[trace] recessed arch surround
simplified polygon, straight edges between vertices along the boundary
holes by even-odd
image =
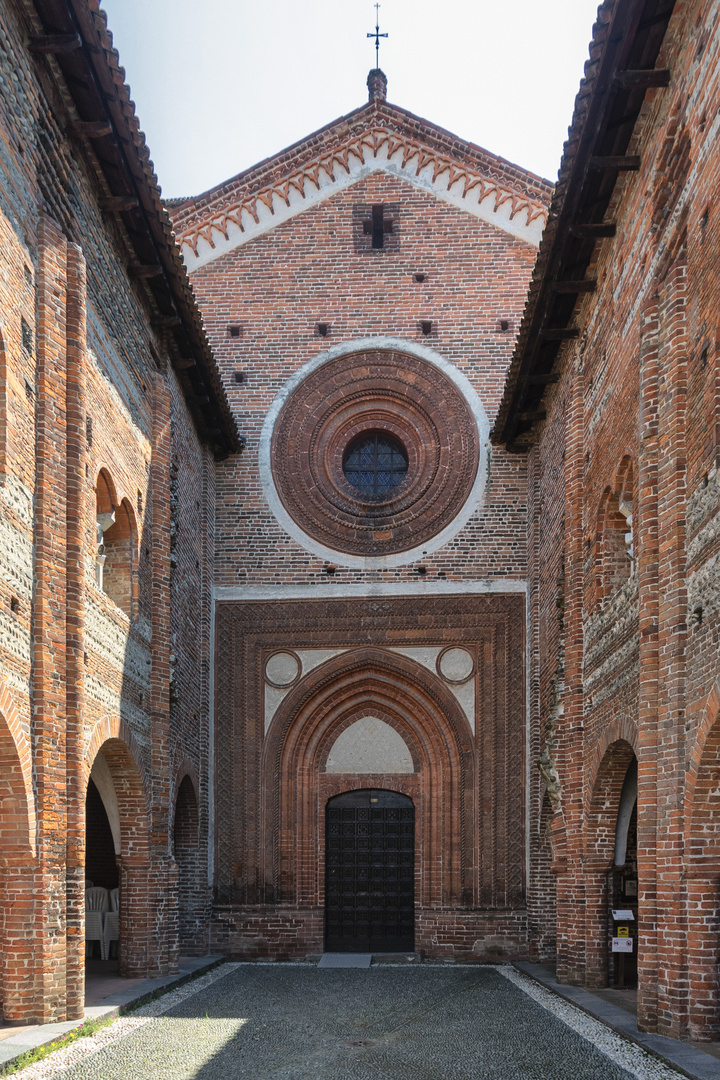
[[[264,869],[265,881],[273,881],[279,901],[322,906],[324,899],[324,809],[328,798],[341,792],[374,786],[393,789],[412,798],[417,812],[416,851],[420,901],[427,908],[470,902],[473,890],[471,849],[474,829],[473,748],[467,724],[457,703],[440,681],[413,661],[369,646],[329,660],[297,685],[282,704],[264,748],[262,766],[266,796],[263,809],[267,863]],[[415,768],[414,774],[397,774],[390,783],[388,776],[328,774],[325,770],[328,756],[337,737],[369,712],[396,730],[409,749]]]
[[[497,956],[496,947],[514,955],[525,932],[524,822],[525,702],[523,635],[525,608],[523,596],[387,596],[219,601],[216,606],[215,894],[224,911],[223,931],[236,955],[302,956],[323,948],[325,841],[325,807],[331,796],[364,788],[392,790],[411,798],[415,808],[414,879],[416,947],[428,955]],[[383,773],[360,772],[327,770],[336,740],[368,717],[376,718],[412,759],[412,772],[390,772],[391,754],[382,758]],[[436,668],[434,658],[446,647],[464,648],[474,658],[475,730],[469,723],[455,689]],[[269,726],[265,727],[266,664],[270,656],[295,650],[303,662],[297,678],[284,689]],[[314,650],[318,664],[304,663]]]

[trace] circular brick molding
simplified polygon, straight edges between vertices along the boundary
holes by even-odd
[[[325,353],[324,362],[307,365],[288,385],[266,423],[260,461],[269,500],[281,523],[305,545],[323,555],[345,555],[345,565],[378,566],[405,562],[440,545],[463,525],[479,501],[484,483],[487,422],[478,398],[461,372],[429,351],[386,339],[371,339]],[[384,442],[400,446],[408,459],[405,476],[378,494],[366,497],[348,479],[344,468],[349,450],[363,438],[377,435]]]
[[[265,663],[265,681],[277,689],[285,689],[293,685],[299,679],[302,669],[301,659],[294,653],[289,651],[279,651],[272,654]]]
[[[452,646],[445,649],[437,656],[437,671],[447,683],[460,685],[468,681],[474,673],[475,667],[474,659],[470,652],[462,647]]]

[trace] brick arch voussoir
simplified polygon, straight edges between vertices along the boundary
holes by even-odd
[[[585,772],[587,783],[586,809],[591,807],[604,762],[611,747],[622,742],[627,743],[634,754],[638,755],[638,735],[636,723],[626,715],[615,719],[605,728],[588,757]]]
[[[87,741],[84,759],[86,778],[89,778],[95,758],[104,743],[112,739],[118,739],[125,743],[134,761],[141,779],[149,806],[149,785],[143,752],[132,730],[123,718],[113,713],[100,719],[94,726]]]
[[[335,741],[340,734],[370,712],[396,731],[404,741],[411,755],[415,774],[431,764],[426,744],[411,717],[389,697],[379,693],[370,685],[366,691],[358,684],[355,695],[343,700],[338,709],[334,709],[331,702],[327,702],[327,711],[336,713],[332,723],[323,725],[321,731],[316,733],[315,744],[310,753],[321,773],[325,772],[327,761]]]
[[[150,786],[142,750],[134,734],[124,719],[114,714],[103,717],[95,724],[87,743],[84,762],[86,786],[89,780],[93,764],[98,753],[106,744],[116,742],[122,744],[124,751],[134,766],[135,778],[131,775],[130,779],[134,792],[134,800],[138,814],[143,812],[148,828],[139,830],[137,837],[136,850],[145,849],[149,844],[149,828],[151,801]],[[120,802],[120,792],[118,796]]]
[[[686,776],[684,806],[686,820],[690,825],[692,821],[699,778],[701,773],[702,761],[714,728],[720,723],[720,677],[718,677],[707,698],[700,722],[697,727],[690,749],[688,767]]]
[[[611,865],[614,852],[617,817],[623,785],[628,768],[637,754],[637,733],[634,724],[624,717],[613,722],[605,732],[601,741],[596,746],[587,775],[589,780],[586,804],[587,838],[587,853]]]
[[[13,784],[15,795],[19,804],[15,822],[16,826],[11,832],[3,835],[2,849],[15,848],[35,856],[37,850],[36,835],[36,809],[32,777],[32,754],[29,740],[22,726],[19,714],[9,687],[4,679],[0,684],[0,739],[8,744],[11,755],[15,756],[18,769],[17,782]]]
[[[700,722],[696,730],[689,756],[689,765],[686,773],[684,807],[688,842],[686,848],[687,869],[702,869],[694,866],[699,855],[705,855],[705,863],[709,857],[716,866],[720,851],[720,842],[707,844],[720,834],[720,813],[715,808],[716,799],[713,794],[718,785],[718,763],[720,759],[720,676],[708,695]]]
[[[627,490],[628,484],[627,485],[628,477],[632,478],[632,492],[633,496],[635,492],[636,477],[637,473],[634,455],[630,448],[626,446],[614,474],[612,489],[613,493],[618,496],[622,494]]]

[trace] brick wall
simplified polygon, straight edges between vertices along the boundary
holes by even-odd
[[[193,272],[192,281],[238,423],[248,441],[244,454],[219,465],[217,476],[217,585],[323,581],[323,560],[307,553],[278,526],[260,489],[257,454],[261,427],[274,397],[297,368],[335,344],[371,335],[387,335],[432,347],[469,377],[492,421],[497,406],[534,256],[533,247],[385,173],[377,173]],[[430,578],[523,576],[525,572],[525,463],[499,450],[493,456],[486,502],[460,534],[440,551],[423,559]],[[353,242],[353,209],[381,203],[399,208],[395,248],[358,253]],[[414,574],[411,568],[364,573],[339,567],[334,579],[339,583],[405,578]],[[433,330],[426,339],[419,324],[423,318],[432,322]],[[317,323],[329,323],[329,337],[318,337]],[[240,326],[241,337],[231,337],[230,326]],[[236,370],[243,373],[243,383],[234,382]],[[421,283],[414,281],[416,271],[426,275]]]
[[[719,1036],[716,918],[718,877],[702,854],[717,829],[713,815],[693,803],[711,773],[716,735],[717,622],[716,521],[719,510],[716,482],[718,219],[714,196],[720,170],[716,146],[720,40],[714,4],[698,1],[676,7],[657,66],[673,72],[670,87],[648,93],[631,149],[641,157],[640,172],[620,180],[610,213],[618,235],[597,245],[593,269],[598,293],[582,301],[576,321],[584,330],[580,342],[563,348],[560,384],[545,395],[548,420],[540,426],[531,458],[531,514],[544,510],[548,523],[531,525],[531,574],[538,602],[534,610],[535,724],[541,746],[551,720],[551,750],[562,792],[551,826],[558,891],[558,972],[567,981],[593,984],[607,979],[607,887],[622,780],[634,752],[639,760],[638,849],[639,879],[639,1024],[646,1029],[705,1038]],[[632,502],[633,560],[625,560],[618,534],[625,531],[617,511],[623,499]],[[559,671],[563,685],[560,716],[552,704]],[[548,573],[563,585],[559,596],[542,584]],[[534,887],[541,893],[545,878],[539,862]],[[564,460],[564,492],[557,481],[559,460]],[[558,545],[564,549],[564,572],[558,567]]]
[[[75,109],[52,61],[27,52],[27,39],[39,31],[31,6],[6,5],[0,17],[0,234],[2,241],[0,379],[0,754],[12,798],[0,807],[3,885],[0,900],[3,1015],[18,1022],[72,1018],[83,1014],[85,798],[91,763],[100,751],[110,767],[121,813],[121,971],[135,975],[169,972],[177,962],[177,900],[169,808],[178,765],[196,777],[207,768],[209,578],[212,484],[208,463],[170,364],[169,345],[152,323],[155,314],[145,284],[130,277],[128,243],[118,220],[104,209],[92,143],[68,137]],[[172,440],[168,424],[159,439],[157,402],[162,396],[177,415],[176,480],[197,509],[184,517],[193,557],[183,557],[169,585],[170,532],[153,527],[171,509],[170,472],[158,466]],[[170,738],[170,633],[152,640],[153,616],[168,612],[172,587],[176,628],[195,618],[198,632],[182,641],[187,670],[173,705],[177,744]],[[107,568],[103,590],[95,583],[97,503],[116,512],[116,522],[106,534]],[[207,858],[207,784],[199,786],[199,865]],[[165,582],[165,608],[152,603]],[[200,575],[193,549],[202,552]]]

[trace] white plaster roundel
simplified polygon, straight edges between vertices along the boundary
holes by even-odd
[[[265,677],[270,684],[277,687],[283,687],[290,686],[297,678],[300,673],[300,663],[297,657],[289,652],[277,652],[268,659],[265,669]]]
[[[445,650],[440,656],[438,662],[439,672],[450,683],[465,683],[473,673],[474,667],[474,661],[472,655],[465,649],[458,647],[454,647]]]
[[[404,740],[390,725],[376,717],[366,716],[352,724],[340,734],[333,745],[327,760],[326,773],[367,774],[410,774],[415,772],[412,757]]]

